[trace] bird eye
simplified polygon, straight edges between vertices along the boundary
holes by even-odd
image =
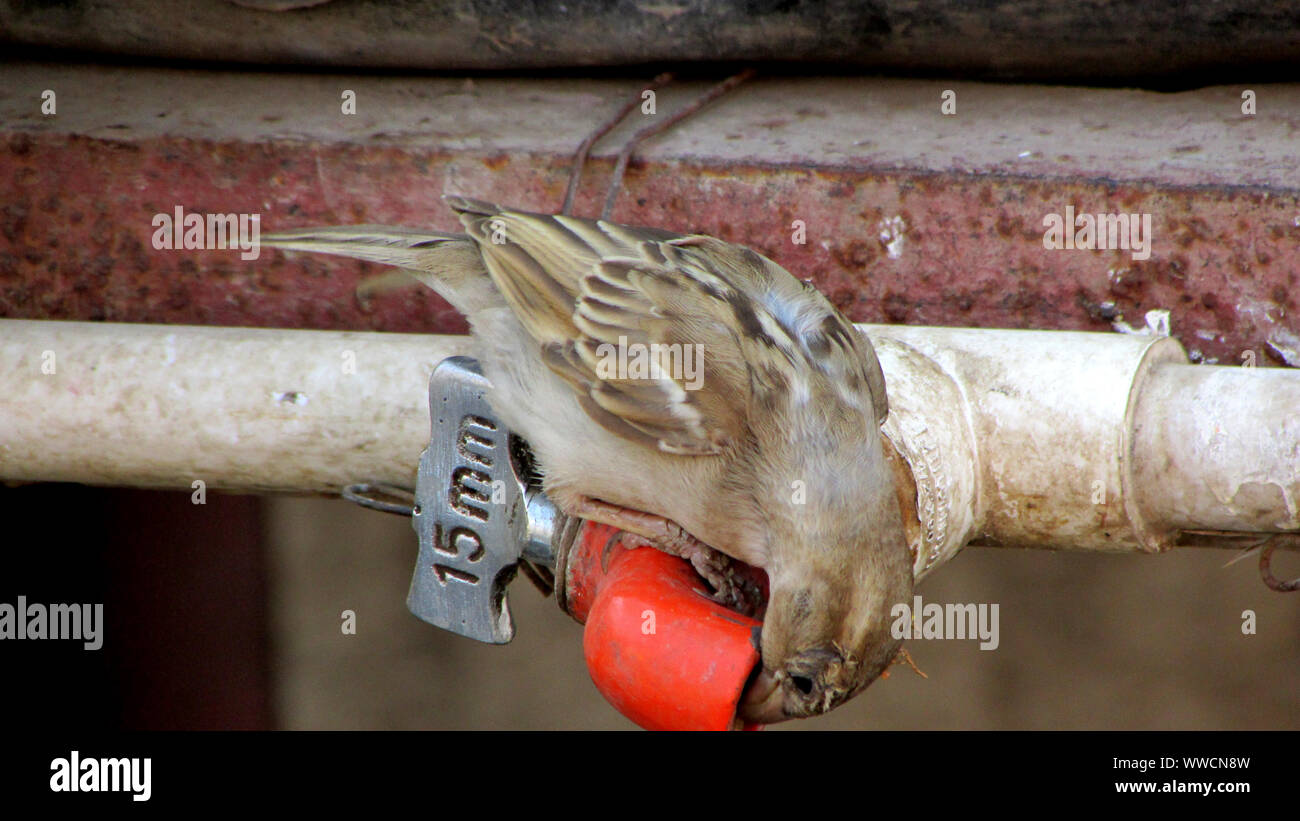
[[[796,689],[804,695],[811,694],[813,687],[813,683],[810,678],[802,676],[791,676],[790,680]]]

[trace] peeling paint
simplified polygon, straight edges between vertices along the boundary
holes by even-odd
[[[1292,367],[1300,368],[1300,336],[1283,328],[1277,328],[1272,331],[1266,343],[1267,348],[1286,364]]]
[[[901,216],[894,216],[880,222],[879,240],[885,246],[889,259],[901,259],[903,252],[907,225]]]

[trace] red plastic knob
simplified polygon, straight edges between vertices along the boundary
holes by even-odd
[[[571,615],[585,624],[584,650],[589,672],[597,688],[616,709],[643,728],[657,730],[725,730],[738,728],[736,713],[746,684],[760,658],[755,643],[761,621],[736,613],[713,600],[706,584],[687,562],[652,548],[629,549],[622,545],[614,528],[588,522],[568,561],[566,575],[566,603]]]

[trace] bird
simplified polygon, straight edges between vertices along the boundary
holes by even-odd
[[[443,198],[464,227],[462,233],[370,225],[296,229],[263,235],[261,244],[283,250],[327,253],[399,267],[436,291],[467,318],[494,410],[533,450],[546,493],[566,514],[620,528],[636,547],[651,546],[690,560],[726,603],[763,618],[756,640],[761,658],[740,705],[741,720],[764,724],[825,713],[860,692],[887,668],[902,646],[891,630],[891,608],[912,598],[912,560],[879,431],[889,411],[884,375],[870,341],[816,289],[750,248],[705,235],[623,225],[611,221],[517,210],[451,194]],[[766,574],[766,598],[750,580],[747,567]]]

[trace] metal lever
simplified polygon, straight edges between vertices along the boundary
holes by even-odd
[[[559,550],[572,540],[577,527],[542,493],[533,470],[528,445],[508,430],[485,399],[490,385],[473,358],[456,356],[445,359],[435,368],[429,383],[431,438],[419,461],[412,522],[419,539],[419,553],[406,604],[413,614],[430,624],[482,642],[502,644],[513,640],[514,626],[505,592],[522,561],[554,568]]]

